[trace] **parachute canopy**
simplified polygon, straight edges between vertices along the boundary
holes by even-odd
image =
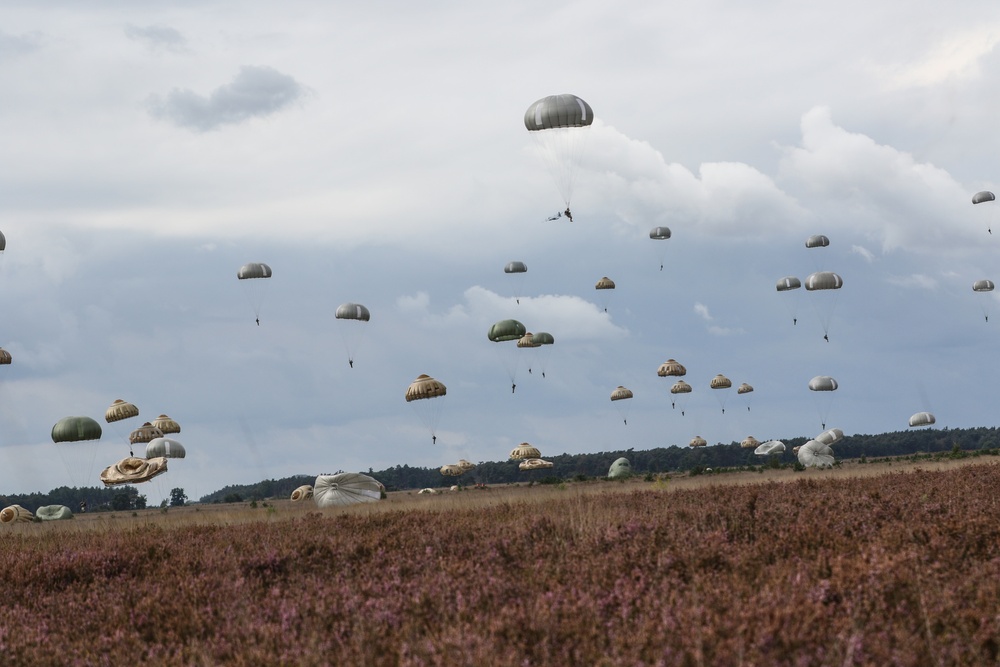
[[[755,449],[761,444],[754,436],[748,435],[741,443],[741,448],[748,449]]]
[[[368,322],[370,319],[370,312],[368,308],[363,305],[349,302],[342,304],[335,310],[335,319],[354,320]]]
[[[784,291],[788,291],[797,289],[801,287],[801,282],[796,276],[787,276],[778,280],[776,286],[777,291],[781,292]]]
[[[239,270],[237,276],[239,280],[266,278],[272,277],[272,270],[267,264],[255,262],[251,262],[242,266]]]
[[[71,442],[100,439],[102,435],[102,429],[98,422],[87,416],[70,416],[59,420],[53,427],[51,433],[52,440],[56,443]]]
[[[832,449],[828,446],[816,440],[810,440],[800,447],[797,453],[797,457],[800,464],[806,467],[828,468],[833,466],[834,460]]]
[[[805,246],[808,248],[827,247],[830,243],[829,238],[824,235],[812,235],[806,239]]]
[[[730,379],[721,374],[717,374],[710,382],[710,388],[715,389],[727,389],[732,387],[732,383]]]
[[[497,342],[502,342],[518,340],[527,333],[525,326],[519,321],[511,319],[507,319],[496,322],[492,325],[488,332],[488,337],[490,341]]]
[[[551,333],[545,332],[533,333],[532,338],[533,344],[542,345],[549,345],[554,344],[554,338]]]
[[[764,456],[772,454],[779,454],[785,452],[786,448],[783,442],[777,440],[773,440],[761,444],[755,449],[754,454],[760,456]]]
[[[836,380],[829,376],[816,376],[809,381],[808,386],[811,391],[835,391],[839,386]]]
[[[671,358],[659,366],[656,374],[660,377],[680,377],[686,375],[686,369],[682,364]]]
[[[440,468],[440,473],[445,476],[460,476],[466,472],[463,468],[457,465],[453,464],[446,464]]]
[[[509,458],[516,460],[538,459],[541,457],[540,450],[526,442],[522,442],[510,452]]]
[[[933,425],[936,421],[934,415],[928,412],[917,412],[909,418],[909,427],[919,427]]]
[[[749,393],[754,391],[753,387],[747,383],[743,382],[737,389],[737,394],[744,394]]]
[[[0,348],[0,365],[8,365],[12,363],[12,357],[10,353],[2,348]]]
[[[616,401],[634,398],[633,397],[633,392],[630,390],[622,386],[618,386],[610,395],[610,401]]]
[[[360,473],[339,473],[334,475],[321,475],[317,477],[313,486],[313,500],[319,508],[328,507],[345,506],[362,503],[375,502],[381,498],[382,486],[378,481],[371,477]]]
[[[981,191],[973,195],[972,201],[973,205],[996,200],[995,199],[995,194],[989,191]]]
[[[100,475],[101,481],[107,486],[122,484],[134,484],[148,481],[161,474],[167,472],[167,459],[162,457],[143,459],[135,457],[128,457],[115,464],[104,469]]]
[[[445,385],[439,381],[425,374],[421,374],[410,384],[405,394],[405,398],[408,403],[417,400],[434,398],[446,395],[447,391]]]
[[[679,380],[673,384],[670,390],[671,394],[676,394],[691,393],[692,389],[691,385],[682,380]]]
[[[519,261],[511,261],[505,265],[504,272],[509,274],[514,273],[523,273],[527,271],[526,263]]]
[[[129,436],[129,440],[131,444],[143,444],[151,442],[154,438],[163,437],[164,433],[158,428],[154,426],[149,422],[145,422],[144,424],[131,432]]]
[[[298,502],[304,500],[313,498],[313,485],[303,485],[294,489],[289,499],[293,502]]]
[[[15,504],[6,507],[0,511],[0,523],[27,523],[34,521],[34,516],[30,511],[19,505]]]
[[[518,469],[523,471],[527,470],[548,469],[554,466],[552,462],[537,458],[532,458],[521,461]]]
[[[158,437],[148,442],[146,446],[146,459],[159,457],[170,458],[185,458],[186,452],[182,444],[176,440],[164,437]]]
[[[69,507],[62,505],[45,505],[37,508],[35,515],[39,520],[43,521],[64,520],[73,518],[73,514]]]
[[[843,282],[841,277],[835,273],[826,271],[820,271],[812,274],[808,276],[805,285],[805,289],[809,291],[841,289]]]
[[[543,343],[535,341],[534,336],[531,332],[527,332],[526,334],[519,339],[516,344],[518,348],[531,348],[540,347]]]
[[[702,447],[707,445],[707,441],[703,437],[699,436],[695,436],[689,443],[689,447]]]
[[[627,458],[622,457],[615,460],[610,467],[607,477],[612,479],[621,478],[626,478],[632,475],[632,470],[630,462]]]
[[[602,290],[615,289],[615,284],[612,280],[605,276],[595,283],[595,289]]]
[[[106,422],[111,423],[138,416],[139,412],[138,408],[133,404],[120,399],[116,399],[107,410],[105,414]]]
[[[995,287],[993,281],[986,279],[982,279],[974,282],[973,287],[974,292],[986,292],[993,291]]]
[[[821,434],[817,435],[814,439],[824,445],[831,446],[843,439],[844,435],[842,430],[838,428],[832,428],[822,432]]]
[[[173,434],[180,433],[181,429],[180,424],[165,414],[161,414],[151,422],[152,426],[160,430],[164,434]]]
[[[524,120],[525,126],[529,132],[533,132],[561,128],[574,128],[591,126],[594,116],[590,105],[580,98],[571,94],[559,94],[545,97],[531,104],[525,113]]]
[[[665,240],[671,238],[671,231],[668,227],[664,227],[655,227],[649,231],[649,239],[660,240]]]

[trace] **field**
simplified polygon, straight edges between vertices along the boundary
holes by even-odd
[[[889,665],[996,664],[1000,658],[1000,499],[1000,466],[982,458],[913,463],[845,463],[834,470],[775,470],[665,479],[502,487],[429,496],[401,491],[376,504],[324,511],[289,501],[81,515],[71,521],[0,526],[0,558],[6,578],[0,594],[0,656],[4,665],[472,665]]]

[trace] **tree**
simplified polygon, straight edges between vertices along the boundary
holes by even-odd
[[[170,493],[170,506],[175,507],[184,506],[188,498],[182,488],[173,488]]]

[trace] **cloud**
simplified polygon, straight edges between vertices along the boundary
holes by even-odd
[[[130,39],[144,43],[153,50],[162,49],[177,52],[186,50],[186,38],[177,30],[168,26],[156,25],[142,27],[131,24],[127,24],[124,29],[125,35]]]
[[[872,263],[874,259],[874,254],[870,251],[864,247],[859,245],[851,245],[851,252],[859,255],[863,258],[869,263]]]
[[[1000,39],[1000,34],[995,26],[988,25],[975,27],[949,36],[923,51],[920,57],[913,60],[887,65],[875,65],[871,67],[889,88],[898,89],[922,86],[933,86],[955,79],[974,79],[980,75],[980,64],[983,58],[992,52]]]
[[[174,89],[165,96],[153,95],[147,100],[147,109],[152,116],[169,121],[178,126],[198,131],[209,131],[228,124],[237,124],[255,117],[266,117],[286,108],[306,95],[307,89],[292,77],[269,67],[244,66],[231,83],[217,88],[206,97],[187,89]]]
[[[35,32],[19,35],[13,35],[8,33],[0,32],[0,60],[17,57],[30,53],[40,48],[41,44],[40,33]]]
[[[704,319],[711,322],[713,318],[710,315],[708,307],[700,303],[696,303],[694,307],[694,312]]]
[[[938,284],[935,279],[923,274],[912,274],[904,276],[889,276],[886,281],[890,284],[907,288],[914,288],[928,290],[932,290],[936,288]]]

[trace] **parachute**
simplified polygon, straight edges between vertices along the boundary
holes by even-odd
[[[627,458],[622,457],[615,460],[610,467],[607,476],[610,479],[622,479],[630,477],[632,474],[631,464]]]
[[[362,503],[376,502],[381,499],[382,485],[372,477],[359,473],[340,473],[332,475],[321,475],[317,477],[313,486],[313,500],[319,508],[346,506]]]
[[[437,380],[425,374],[421,374],[410,384],[405,393],[405,400],[414,406],[414,410],[422,421],[432,434],[432,443],[436,443],[436,430],[443,406],[443,398],[447,393],[445,385]]]
[[[732,387],[732,383],[730,379],[721,374],[717,374],[710,382],[710,388],[716,390],[715,395],[719,402],[723,415],[725,411],[725,404],[728,398],[729,391]]]
[[[928,412],[918,412],[911,416],[908,423],[909,427],[915,428],[933,425],[936,421],[934,415]]]
[[[314,491],[312,485],[303,485],[294,489],[289,499],[293,502],[297,502],[313,498]]]
[[[82,487],[90,479],[97,451],[97,445],[102,435],[102,429],[98,422],[87,416],[69,416],[61,419],[54,424],[51,431],[51,437],[75,486]]]
[[[828,341],[828,333],[833,311],[836,304],[836,298],[843,283],[842,278],[835,273],[827,271],[819,271],[808,276],[805,283],[805,290],[812,292],[821,292],[831,296],[826,307],[822,308],[814,301],[824,332],[824,339]]]
[[[671,230],[667,227],[662,227],[658,226],[650,230],[649,234],[649,238],[653,240],[667,240],[671,238]],[[659,256],[660,262],[660,271],[663,270],[665,254],[666,254],[666,248],[662,248]]]
[[[238,279],[244,287],[244,291],[254,311],[256,322],[259,327],[259,318],[264,289],[265,279],[271,279],[273,270],[266,264],[257,262],[252,262],[244,265],[240,268],[237,274]]]
[[[519,300],[527,268],[525,263],[520,261],[511,261],[505,265],[504,270],[505,274],[510,274],[514,275],[516,279],[514,280],[515,286],[514,295],[517,303],[519,304]]]
[[[181,429],[180,424],[165,414],[161,414],[150,423],[153,427],[160,430],[164,434],[175,434],[180,433]]]
[[[440,468],[440,473],[445,476],[460,476],[466,472],[463,468],[457,465],[453,464],[446,464]]]
[[[815,248],[826,247],[830,245],[830,239],[824,235],[813,235],[808,237],[805,243],[806,248]]]
[[[610,394],[610,400],[615,403],[617,407],[625,425],[627,425],[627,417],[630,406],[630,401],[633,397],[633,392],[623,386],[619,386]]]
[[[695,436],[689,443],[689,446],[693,448],[698,447],[703,447],[707,445],[707,441],[703,437],[699,436]]]
[[[33,522],[35,518],[31,511],[19,505],[15,504],[6,507],[0,511],[0,523],[6,524],[11,523],[26,523]]]
[[[681,377],[686,375],[686,369],[682,364],[671,358],[659,366],[656,374],[660,377]]]
[[[754,436],[750,435],[740,442],[740,446],[744,449],[755,449],[761,444]]]
[[[607,312],[607,308],[610,297],[611,291],[615,290],[616,286],[612,280],[605,276],[596,282],[595,288],[599,293],[599,298],[600,304],[604,311]]]
[[[162,457],[144,459],[133,457],[128,457],[115,464],[104,469],[100,475],[101,481],[107,486],[122,484],[135,484],[149,481],[155,477],[167,472],[167,459]]]
[[[10,353],[2,348],[0,348],[0,365],[10,365],[12,362],[12,357]]]
[[[36,518],[42,521],[67,520],[73,518],[72,512],[68,506],[54,504],[54,505],[39,506],[35,513]]]
[[[972,196],[972,204],[975,205],[995,201],[995,194],[989,191],[981,191]],[[991,220],[994,215],[995,211],[989,210],[988,213]],[[988,227],[988,232],[992,234],[991,223]],[[994,207],[992,206],[986,208],[992,209]]]
[[[156,438],[165,436],[162,430],[156,427],[150,422],[145,422],[144,424],[131,432],[129,436],[129,440],[131,444],[146,444]]]
[[[685,407],[687,399],[687,394],[692,393],[692,386],[684,381],[683,380],[679,380],[673,384],[670,390],[672,397],[672,408],[676,409],[677,405],[679,404],[681,408],[681,413],[683,417],[685,414]]]
[[[995,286],[992,280],[986,279],[975,280],[972,291],[980,293],[986,293],[994,291]],[[982,309],[984,316],[986,322],[988,320],[990,310],[985,299],[982,305]]]
[[[755,449],[754,454],[760,456],[765,456],[773,454],[780,454],[786,452],[786,447],[782,441],[773,440],[761,444]]]
[[[739,385],[737,389],[737,395],[746,397],[747,410],[750,411],[750,396],[754,391],[754,387],[744,382]]]
[[[488,332],[488,339],[493,342],[502,344],[520,340],[527,332],[525,327],[521,322],[511,319],[497,321],[491,326]],[[497,348],[498,353],[511,381],[512,394],[516,388],[515,382],[519,355],[516,343]]]
[[[591,107],[579,97],[568,93],[543,97],[530,105],[524,114],[524,124],[529,133],[536,141],[565,204],[568,218],[572,221],[569,211],[574,185],[575,176],[587,134],[587,128],[592,125],[594,117]]]
[[[509,453],[509,459],[516,460],[541,459],[541,455],[540,450],[526,442],[522,442]]]
[[[135,417],[139,415],[139,410],[134,404],[127,402],[122,399],[116,399],[106,411],[105,416],[106,423],[111,423]]]
[[[551,347],[554,343],[554,337],[549,332],[539,332],[531,335],[531,343],[530,348],[539,350],[532,355],[538,355],[540,364],[542,377],[546,377],[546,370],[548,357],[551,351]],[[529,366],[529,373],[531,373],[531,367]],[[520,347],[520,339],[518,344]]]
[[[781,298],[787,303],[794,326],[797,322],[797,314],[799,297],[796,291],[801,287],[801,282],[796,276],[787,276],[778,280],[776,284],[776,289],[778,293],[791,292],[793,293],[789,296]]]
[[[816,376],[809,381],[808,388],[813,392],[818,392],[822,393],[835,392],[839,386],[836,380],[829,376]],[[821,420],[822,428],[826,429],[825,424],[829,411],[832,398],[830,397],[821,398],[817,396],[816,403]]]
[[[370,321],[370,310],[363,305],[349,302],[339,305],[335,312],[335,319],[345,322],[340,327],[349,362],[349,366],[353,368],[354,355],[360,342],[362,329],[359,325]]]
[[[531,458],[521,461],[518,467],[521,471],[535,470],[540,469],[550,469],[555,465],[551,462],[538,458]]]
[[[147,443],[145,452],[147,459],[160,457],[167,458],[185,458],[186,452],[182,444],[176,440],[165,437],[157,437]]]
[[[829,445],[824,444],[816,440],[810,440],[798,448],[797,457],[800,464],[806,467],[828,468],[833,466],[834,460],[833,452]]]

